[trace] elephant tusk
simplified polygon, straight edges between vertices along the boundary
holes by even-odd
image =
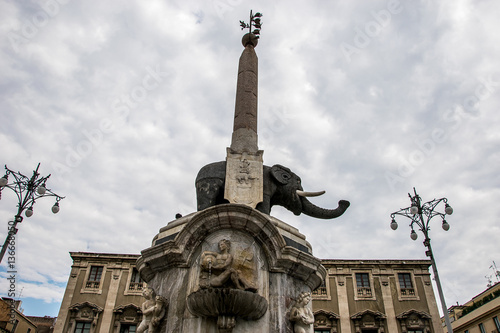
[[[297,195],[301,196],[302,197],[313,197],[322,195],[326,192],[325,191],[313,192],[305,192],[300,190],[296,190]]]

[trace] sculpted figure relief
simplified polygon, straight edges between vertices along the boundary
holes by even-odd
[[[147,286],[143,291],[143,296],[146,300],[142,305],[143,318],[142,321],[137,329],[137,333],[154,333],[157,326],[158,328],[160,322],[165,315],[166,309],[166,301],[162,296],[157,296],[153,289]]]
[[[256,292],[257,290],[251,281],[241,273],[243,272],[235,268],[233,255],[230,253],[231,243],[229,240],[223,239],[218,242],[219,252],[206,251],[202,253],[201,258],[200,288],[207,288],[211,287],[216,288],[220,288],[224,287]]]
[[[307,305],[311,300],[311,294],[307,292],[302,292],[299,296],[295,304],[292,308],[290,315],[290,319],[294,324],[294,333],[309,333],[311,330],[311,326],[314,322],[314,316],[311,310]]]

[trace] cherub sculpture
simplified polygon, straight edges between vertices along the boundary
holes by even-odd
[[[311,330],[311,326],[314,322],[314,316],[311,310],[307,305],[311,300],[311,294],[307,292],[303,292],[298,297],[295,304],[292,308],[290,315],[290,319],[294,324],[294,333],[309,333]]]
[[[137,329],[137,333],[143,333],[147,331],[149,333],[154,333],[154,330],[158,327],[160,322],[165,315],[166,309],[166,300],[162,297],[157,295],[151,287],[146,287],[143,291],[143,296],[146,300],[142,305],[143,318],[142,321]]]

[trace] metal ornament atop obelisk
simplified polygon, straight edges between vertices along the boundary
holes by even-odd
[[[257,45],[260,28],[260,12],[253,15],[251,11],[249,25],[240,20],[242,28],[257,29],[244,35],[241,42],[245,48],[239,61],[234,122],[231,145],[227,150],[224,198],[231,203],[243,204],[255,208],[263,199],[263,151],[258,149],[257,120],[258,96],[258,59],[254,49]]]

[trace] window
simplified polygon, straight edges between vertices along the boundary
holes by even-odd
[[[316,329],[315,328],[314,333],[329,333],[332,332],[328,329]]]
[[[75,332],[73,333],[90,333],[91,323],[89,322],[78,322],[76,323]]]
[[[357,295],[361,297],[371,297],[372,293],[370,285],[369,274],[367,273],[356,273]]]
[[[101,278],[103,270],[103,266],[91,266],[90,272],[86,286],[88,288],[93,288],[98,289],[100,285]]]
[[[141,291],[143,288],[143,281],[137,269],[134,267],[132,270],[131,278],[130,282],[129,287],[128,289],[132,291]]]
[[[27,333],[31,333],[31,328],[28,328]]]
[[[319,288],[313,291],[312,294],[314,296],[327,296],[327,288],[325,280],[324,280]],[[321,332],[320,330],[319,332]]]
[[[135,333],[136,331],[136,325],[126,324],[121,324],[120,333]]]
[[[478,324],[481,333],[486,333],[484,326],[481,322],[479,325]]]
[[[500,333],[500,322],[498,318],[499,317],[494,316],[496,317],[493,317],[493,320],[495,324],[497,331],[499,331]]]
[[[11,330],[11,332],[15,332],[17,326],[19,322],[19,320],[15,319],[15,321]]]
[[[464,333],[469,333],[469,330],[465,330]]]
[[[425,333],[421,330],[408,330],[407,333]]]
[[[411,274],[409,273],[398,273],[399,284],[400,286],[401,296],[415,296],[415,290],[413,286],[412,281]]]

